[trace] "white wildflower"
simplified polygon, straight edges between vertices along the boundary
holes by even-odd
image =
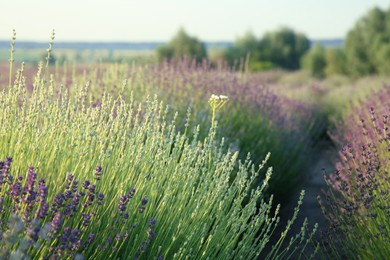
[[[212,94],[209,100],[209,101],[218,100],[221,98],[217,95],[213,94]]]

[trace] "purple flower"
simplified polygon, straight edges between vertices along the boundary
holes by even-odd
[[[101,192],[98,196],[98,199],[97,204],[100,205],[101,205],[104,198],[104,194],[102,193]]]
[[[74,180],[72,184],[72,192],[75,192],[73,193],[77,192],[78,182],[78,180]]]
[[[93,184],[89,186],[89,190],[91,193],[95,193],[96,185],[93,185]]]
[[[89,184],[90,186],[90,181],[86,180],[85,180],[82,185],[82,186],[84,189],[88,189]]]
[[[46,188],[45,184],[39,184],[38,187],[38,192],[40,199],[40,201],[45,201],[47,196],[47,186]]]
[[[81,195],[77,193],[75,194],[74,195],[72,201],[73,206],[75,206],[75,207],[79,204],[81,196]]]
[[[31,165],[29,168],[29,169],[27,185],[28,189],[31,190],[35,187],[34,186],[36,179],[37,175],[34,171],[34,169]]]
[[[12,157],[6,157],[4,164],[5,168],[6,167],[8,166],[9,168],[12,162]]]
[[[69,189],[72,183],[74,177],[72,173],[68,173],[66,180],[66,182],[65,189]]]
[[[38,238],[38,234],[40,230],[41,229],[39,225],[35,225],[37,224],[33,222],[34,223],[30,224],[27,228],[27,232],[26,233],[29,238],[36,242],[37,241],[39,237]]]
[[[120,197],[120,201],[118,205],[118,209],[122,212],[126,210],[126,205],[128,201],[128,200],[127,196],[123,195]]]
[[[89,244],[93,243],[95,237],[94,233],[90,233],[88,237],[87,241]]]
[[[63,205],[64,199],[65,201],[65,196],[62,194],[56,194],[54,197],[53,203],[52,205],[53,209],[58,209],[62,207]]]
[[[99,180],[101,179],[102,171],[102,167],[100,166],[96,166],[95,171],[95,175],[94,173],[95,179],[95,180]]]
[[[66,200],[72,198],[73,196],[73,192],[71,190],[67,190],[64,192],[64,196]]]
[[[147,204],[148,200],[145,198],[144,197],[141,201],[141,204],[138,209],[139,213],[143,213],[145,209],[145,205]]]
[[[148,221],[148,227],[152,229],[153,228],[154,228],[156,223],[156,219],[152,218]]]
[[[91,220],[91,215],[89,214],[83,214],[84,219],[83,224],[84,226],[88,226]]]
[[[21,183],[19,182],[15,182],[14,184],[10,186],[11,195],[12,197],[15,201],[18,200],[19,195],[20,197],[21,191]]]
[[[132,188],[128,194],[127,196],[129,199],[133,197],[136,191],[135,188]]]
[[[61,213],[57,211],[55,214],[53,219],[51,223],[51,232],[54,233],[58,231],[62,223],[61,218]]]
[[[151,242],[154,238],[155,236],[155,234],[151,228],[150,229],[149,228],[147,232],[148,236],[148,238]]]
[[[42,202],[41,208],[40,209],[38,215],[39,218],[44,219],[47,215],[49,207],[49,204],[45,202]]]
[[[0,213],[2,213],[3,205],[4,201],[4,197],[0,197]]]

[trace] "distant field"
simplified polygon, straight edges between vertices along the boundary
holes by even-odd
[[[56,49],[52,52],[56,60],[61,61],[69,60],[79,62],[114,61],[119,62],[126,61],[124,62],[143,61],[150,61],[154,59],[154,50],[116,50],[114,51],[102,49],[88,49],[84,50],[74,49]],[[36,63],[39,61],[44,60],[46,53],[43,49],[37,49],[19,49],[14,53],[15,61],[20,62],[31,62]],[[8,61],[9,57],[9,50],[5,49],[0,49],[0,62],[4,62]]]
[[[80,62],[94,62],[98,61],[121,62],[131,62],[135,61],[140,62],[149,62],[155,60],[154,54],[156,49],[165,43],[161,42],[54,42],[53,54],[56,59],[60,61],[69,60]],[[45,50],[48,46],[48,42],[38,42],[16,41],[15,61],[31,62],[35,63],[44,59],[46,54]],[[225,49],[233,45],[233,42],[227,41],[221,41],[217,42],[204,42],[209,53],[211,59]],[[10,44],[9,41],[0,40],[0,62],[8,61]],[[323,40],[312,40],[311,43],[319,42],[326,47],[340,47],[344,44],[342,39],[327,39]]]

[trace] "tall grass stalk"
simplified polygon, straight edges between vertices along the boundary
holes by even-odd
[[[14,60],[15,44],[16,36],[16,32],[14,29],[13,32],[10,45],[10,52],[9,67],[10,65],[9,72],[9,80],[8,87],[10,88],[12,83],[13,67]]]

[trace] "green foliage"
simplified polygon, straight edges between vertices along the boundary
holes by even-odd
[[[325,69],[327,64],[325,54],[326,53],[324,48],[320,43],[316,43],[304,56],[302,59],[303,68],[304,68],[309,71],[311,76],[318,78],[323,78],[325,75]]]
[[[374,8],[368,12],[365,16],[358,20],[353,29],[348,32],[344,48],[346,57],[348,72],[350,75],[355,77],[378,73],[385,75],[389,73],[390,71],[388,60],[390,56],[390,22],[390,8],[388,11],[384,11],[378,8]]]
[[[295,70],[300,68],[300,61],[305,52],[309,49],[309,41],[306,36],[300,33],[295,33],[292,29],[288,28],[282,28],[277,31],[266,33],[260,42],[258,51],[259,53],[259,59],[265,61],[269,61],[273,63],[279,67],[290,70]]]
[[[342,49],[336,48],[329,48],[325,50],[325,54],[326,64],[325,73],[327,76],[336,75],[338,74],[343,75],[347,73],[345,57],[345,55]]]
[[[294,32],[292,29],[286,28],[281,28],[281,29],[271,32],[265,34],[262,39],[258,40],[253,34],[249,32],[241,38],[237,39],[233,47],[229,48],[224,55],[225,58],[231,66],[238,62],[242,62],[244,59],[249,58],[249,68],[253,71],[265,70],[277,67],[292,70],[300,69],[300,60],[303,55],[309,48],[309,41],[304,34]]]
[[[178,32],[167,45],[162,46],[157,49],[157,56],[160,61],[165,59],[170,60],[175,60],[177,61],[183,58],[194,59],[198,62],[200,62],[207,57],[207,53],[205,45],[200,41],[197,38],[189,36],[184,30],[185,29],[180,29]]]
[[[258,40],[254,35],[253,33],[249,31],[243,36],[237,39],[232,47],[225,50],[223,56],[230,66],[234,66],[241,62],[242,63],[245,59],[250,58],[251,62],[251,64],[256,61],[256,49],[258,45]]]
[[[57,59],[56,58],[51,52],[49,59],[47,56],[47,53],[45,53],[41,55],[41,60],[48,60],[48,65],[53,65],[55,64]]]

